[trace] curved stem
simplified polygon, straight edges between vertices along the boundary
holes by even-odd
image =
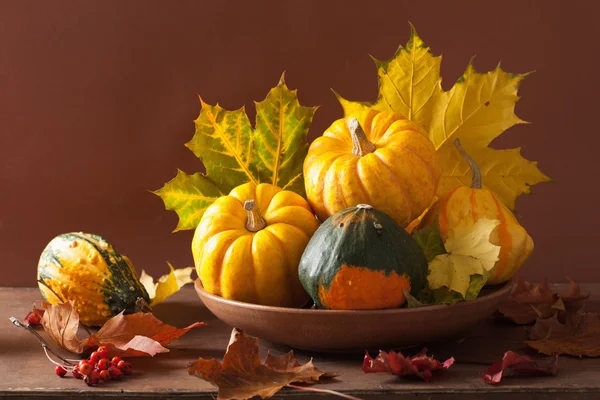
[[[371,142],[368,139],[364,131],[359,122],[357,118],[352,118],[348,123],[348,127],[350,132],[353,144],[353,154],[361,157],[365,155],[373,152],[376,150],[376,146]]]
[[[62,357],[56,353],[51,349],[43,338],[29,325],[22,322],[14,317],[10,317],[9,319],[15,326],[20,327],[26,330],[31,333],[35,336],[37,340],[43,348],[49,360],[54,363],[58,365],[55,361],[52,360],[48,354],[49,352],[62,361],[64,365],[68,366],[72,366],[76,364],[74,364],[68,360]]]
[[[258,209],[254,200],[248,200],[244,202],[244,208],[248,214],[248,218],[246,224],[246,229],[251,232],[256,232],[266,227],[266,222],[260,213]]]
[[[454,143],[456,147],[465,160],[469,163],[472,173],[472,179],[471,188],[476,189],[482,189],[482,183],[481,172],[479,167],[476,163],[462,147],[459,139],[455,139]]]

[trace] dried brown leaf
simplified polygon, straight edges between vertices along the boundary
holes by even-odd
[[[589,298],[590,294],[582,295],[581,293],[581,289],[578,283],[577,283],[570,278],[567,278],[571,285],[570,292],[564,296],[560,295],[564,302],[569,303],[573,303],[580,302]]]
[[[320,379],[331,375],[320,371],[313,365],[312,360],[302,366],[295,358],[292,351],[282,356],[272,356],[268,354],[264,364],[260,361],[258,339],[247,335],[242,331],[234,328],[231,337],[227,350],[222,363],[214,359],[206,360],[202,358],[188,365],[188,373],[199,377],[209,382],[218,388],[218,400],[237,399],[247,399],[257,396],[264,398],[271,397],[282,388],[293,382],[302,383],[317,383]]]
[[[198,322],[182,329],[163,323],[150,313],[138,313],[126,315],[122,313],[108,320],[98,332],[84,339],[78,338],[79,322],[79,316],[73,307],[72,302],[54,305],[44,304],[46,311],[42,319],[42,325],[47,334],[61,347],[71,352],[80,354],[91,348],[101,345],[109,347],[110,355],[129,356],[153,356],[158,353],[168,352],[165,346],[191,329],[205,324]]]
[[[54,305],[43,303],[45,310],[41,323],[46,333],[61,347],[71,352],[80,354],[86,350],[88,339],[81,339],[77,336],[79,328],[79,315],[75,310],[71,301],[65,303]]]
[[[539,318],[546,319],[558,313],[562,315],[563,312],[569,310],[575,310],[581,307],[581,301],[587,299],[588,295],[581,295],[580,286],[571,280],[571,290],[569,294],[562,296],[552,292],[548,284],[545,280],[539,285],[535,285],[521,278],[518,278],[507,300],[501,304],[498,310],[500,314],[518,324],[524,325],[533,323]]]
[[[566,314],[566,321],[561,323],[557,315],[544,319],[538,319],[535,324],[529,331],[529,336],[531,340],[527,341],[528,345],[533,348],[544,354],[564,354],[577,356],[600,357],[600,316],[596,313],[590,313],[580,310],[575,312]]]

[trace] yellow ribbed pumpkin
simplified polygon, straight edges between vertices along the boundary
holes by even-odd
[[[306,192],[309,203],[321,221],[342,210],[362,203],[369,204],[393,218],[400,226],[405,227],[425,210],[430,205],[437,188],[440,176],[440,169],[434,146],[420,126],[392,112],[382,112],[370,110],[357,116],[337,120],[327,129],[323,135],[312,142],[303,166]]]
[[[420,225],[421,228],[437,221],[442,238],[445,242],[449,230],[457,226],[461,220],[470,214],[475,221],[484,216],[491,219],[496,219],[501,222],[490,235],[490,242],[501,247],[498,260],[491,271],[486,285],[498,284],[510,280],[532,252],[534,244],[532,239],[513,214],[497,197],[492,191],[482,185],[480,170],[476,163],[462,148],[457,138],[455,142],[457,148],[470,165],[472,172],[472,183],[470,187],[462,185],[456,187],[443,198],[437,201],[425,215]]]
[[[197,272],[206,291],[229,299],[258,304],[287,307],[299,307],[307,303],[309,297],[298,279],[298,265],[303,251],[319,224],[306,200],[299,195],[270,184],[259,184],[247,183],[233,189],[228,195],[218,198],[205,212],[195,232],[192,244],[193,256]]]

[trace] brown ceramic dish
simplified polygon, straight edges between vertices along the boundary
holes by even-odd
[[[195,288],[202,301],[215,316],[229,325],[244,330],[249,334],[272,342],[300,349],[318,351],[344,351],[390,349],[421,344],[432,341],[454,336],[484,320],[496,311],[500,302],[508,296],[512,286],[511,282],[474,300],[462,302],[451,306],[432,306],[412,309],[404,308],[380,310],[358,311],[302,309],[266,306],[229,300],[206,292],[198,279],[195,284]]]

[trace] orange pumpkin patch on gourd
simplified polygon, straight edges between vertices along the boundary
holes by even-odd
[[[306,245],[318,226],[318,222],[307,202],[299,195],[270,184],[259,184],[247,183],[234,188],[229,195],[218,198],[205,212],[195,232],[192,244],[192,250],[197,272],[206,291],[229,299],[252,303],[275,306],[300,307],[309,300],[298,279],[298,263]]]
[[[470,215],[476,221],[482,217],[500,220],[499,224],[490,235],[490,242],[501,247],[498,260],[491,271],[486,284],[490,285],[502,283],[510,280],[526,260],[533,250],[534,245],[532,239],[513,214],[496,196],[492,191],[482,185],[481,174],[478,166],[462,147],[456,138],[455,143],[458,150],[470,165],[472,172],[472,182],[470,187],[462,185],[456,187],[443,198],[437,201],[425,215],[420,224],[420,229],[433,223],[438,223],[441,236],[444,242],[447,238],[448,232],[456,227],[462,219]]]
[[[393,218],[402,227],[406,226],[423,212],[430,204],[435,194],[440,176],[440,170],[434,146],[420,126],[392,112],[384,112],[369,110],[356,118],[352,117],[337,120],[327,129],[323,135],[312,142],[303,166],[307,198],[313,209],[321,221],[346,208],[361,204],[369,204]]]
[[[399,307],[406,301],[403,289],[414,294],[418,293],[424,286],[427,272],[427,260],[422,250],[410,235],[386,214],[368,205],[361,204],[343,210],[326,220],[317,230],[303,253],[299,267],[300,281],[315,303],[319,308],[352,310],[369,309],[379,309]]]

